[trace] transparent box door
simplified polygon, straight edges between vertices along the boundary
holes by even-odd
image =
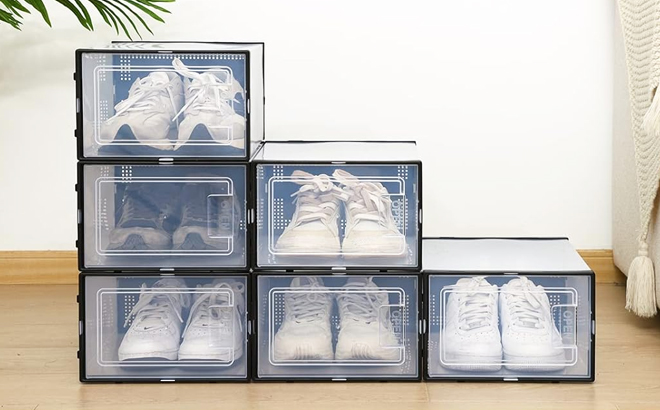
[[[516,379],[525,378],[588,379],[592,376],[592,285],[590,276],[577,274],[559,275],[445,275],[429,275],[429,303],[428,370],[430,378],[491,378],[496,377]]]
[[[407,276],[368,276],[358,275],[344,276],[318,275],[304,276],[258,275],[258,377],[290,379],[301,378],[383,378],[415,378],[418,374],[417,277],[413,275]]]
[[[108,52],[90,51],[81,54],[82,106],[77,108],[82,111],[82,154],[85,158],[98,157],[212,157],[245,158],[249,130],[247,88],[248,71],[246,51],[218,52],[170,52],[160,53],[131,50]],[[257,91],[256,100],[258,105],[264,91]]]
[[[147,268],[246,267],[246,227],[245,223],[246,167],[242,165],[207,165],[203,166],[155,165],[83,165],[83,188],[84,256],[84,268]]]
[[[365,266],[403,268],[417,266],[419,229],[418,170],[417,165],[281,165],[257,164],[257,267],[287,266],[314,267],[356,267]]]
[[[84,349],[81,358],[84,362],[85,380],[157,379],[243,379],[247,377],[247,313],[246,276],[213,277],[183,276],[169,277],[141,276],[88,276],[84,277]]]

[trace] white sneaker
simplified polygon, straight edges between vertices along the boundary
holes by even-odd
[[[316,176],[300,170],[293,171],[291,181],[302,186],[293,196],[296,208],[289,224],[278,239],[275,247],[278,252],[296,254],[327,254],[336,255],[341,252],[341,248],[338,231],[339,205],[339,197],[341,190],[331,181],[330,177],[324,174]]]
[[[124,326],[128,325],[130,318],[134,316],[132,323],[125,335],[118,350],[118,357],[120,361],[135,359],[159,359],[176,360],[178,355],[182,324],[182,308],[189,306],[190,296],[184,292],[185,284],[181,279],[169,278],[159,280],[150,289],[143,283],[139,299],[126,319]]]
[[[332,336],[330,318],[333,303],[332,296],[325,290],[322,280],[316,277],[295,277],[291,282],[290,291],[285,294],[284,299],[285,318],[274,338],[273,357],[275,361],[304,360],[333,360]]]
[[[565,352],[562,348],[562,340],[552,317],[549,300],[544,288],[536,285],[526,277],[519,277],[502,286],[499,304],[502,330],[503,358],[507,369],[519,371],[549,371],[558,370],[566,366]]]
[[[233,280],[218,279],[211,283],[197,288],[204,293],[195,293],[188,320],[183,333],[183,340],[178,352],[178,360],[215,360],[232,363],[243,355],[244,336],[242,319],[245,311],[244,288],[243,284]]]
[[[245,117],[236,113],[233,105],[237,103],[236,96],[240,94],[244,97],[244,90],[228,69],[223,67],[209,67],[203,72],[196,72],[191,70],[182,63],[180,59],[175,58],[172,63],[176,71],[185,78],[184,82],[185,96],[186,103],[176,116],[176,119],[183,114],[184,118],[179,127],[178,139],[174,148],[178,149],[188,141],[197,127],[201,126],[213,140],[219,143],[241,149],[245,149],[245,131],[246,121]]]
[[[101,131],[101,137],[103,141],[113,141],[123,126],[127,127],[136,139],[142,144],[162,150],[173,150],[173,145],[169,137],[170,132],[176,130],[177,123],[173,119],[183,106],[184,98],[182,80],[175,73],[163,71],[154,71],[144,78],[138,78],[130,88],[128,98],[118,103],[115,107],[116,113],[102,124]]]
[[[384,255],[395,256],[402,256],[407,250],[405,238],[399,231],[392,215],[392,204],[387,190],[381,183],[362,180],[343,170],[338,169],[332,174],[343,187],[346,212],[346,224],[342,250],[344,256],[366,256],[371,255],[380,256]]]
[[[463,371],[497,371],[501,369],[502,355],[502,347],[498,323],[498,289],[496,285],[490,285],[484,277],[462,278],[454,285],[450,287],[444,318],[444,326],[440,348],[440,362],[443,367]]]
[[[389,305],[389,298],[387,292],[381,291],[371,278],[350,278],[343,287],[344,291],[336,296],[340,317],[340,330],[334,358],[338,361],[344,360],[395,361],[402,360],[403,349],[399,348],[401,342],[397,338],[392,329],[389,308],[382,306]]]

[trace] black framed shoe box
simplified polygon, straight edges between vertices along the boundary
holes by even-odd
[[[255,299],[253,303],[256,320],[253,336],[253,380],[260,381],[421,381],[421,322],[420,275],[404,272],[381,274],[358,272],[343,274],[321,273],[317,271],[284,275],[280,272],[259,272],[252,276]]]
[[[116,42],[102,48],[76,50],[76,91],[78,160],[129,160],[138,158],[196,160],[216,158],[247,161],[264,137],[264,43],[160,42]]]
[[[180,275],[100,274],[81,273],[79,279],[79,307],[80,349],[78,353],[81,382],[135,382],[248,381],[250,377],[250,365],[249,333],[251,316],[250,295],[250,282],[246,274],[215,276],[190,274]]]
[[[421,256],[422,193],[421,188],[422,166],[415,142],[343,141],[267,141],[250,162],[255,183],[252,201],[255,214],[253,270],[269,271],[278,270],[358,270],[399,271],[404,270],[419,271]]]
[[[78,239],[79,267],[81,271],[207,272],[248,272],[250,264],[247,203],[249,184],[247,163],[149,163],[133,162],[78,163]]]
[[[558,381],[593,382],[595,377],[595,279],[593,273],[566,238],[423,238],[424,310],[424,380],[482,381]]]

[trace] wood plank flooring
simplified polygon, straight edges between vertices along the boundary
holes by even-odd
[[[660,408],[660,319],[642,320],[624,311],[624,287],[611,284],[597,284],[597,374],[595,384],[469,383],[444,382],[426,383],[281,383],[219,384],[119,384],[83,385],[78,382],[76,285],[2,285],[0,289],[0,409],[156,409],[160,410],[198,408],[247,409],[376,409],[380,410],[433,409],[636,409]]]

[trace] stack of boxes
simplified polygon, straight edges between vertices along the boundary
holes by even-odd
[[[422,166],[415,142],[343,141],[264,141],[264,44],[255,43],[116,43],[105,49],[79,50],[76,56],[79,224],[80,310],[80,376],[85,382],[150,381],[341,380],[515,380],[593,380],[593,275],[566,241],[535,241],[541,248],[525,249],[529,241],[498,241],[422,239]],[[452,360],[445,307],[459,279],[488,276],[501,287],[506,275],[529,273],[546,287],[552,315],[561,337],[562,360],[541,373],[521,365],[513,370],[472,361],[465,366]],[[492,258],[519,262],[521,250],[537,263],[531,273],[517,263],[488,264]],[[551,263],[557,257],[571,260],[556,270]]]

